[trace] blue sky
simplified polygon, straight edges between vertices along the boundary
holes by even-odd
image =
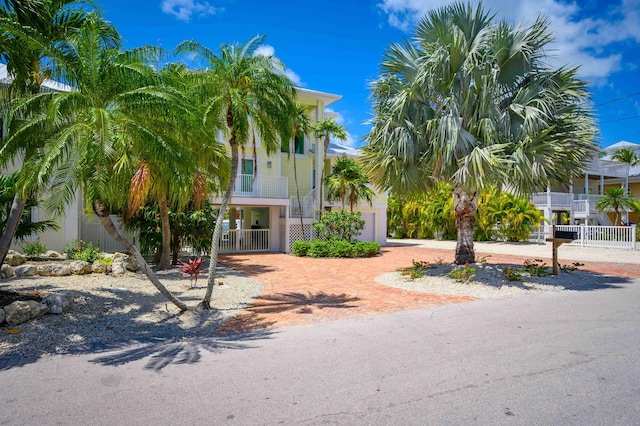
[[[194,39],[214,50],[221,44],[245,41],[257,34],[265,34],[267,47],[287,66],[291,77],[301,87],[343,95],[342,99],[331,106],[348,130],[351,145],[358,146],[369,128],[363,123],[370,117],[369,82],[376,78],[383,53],[388,45],[409,36],[417,20],[429,10],[451,2],[443,0],[327,0],[318,2],[253,0],[148,0],[142,1],[96,0],[106,17],[114,23],[126,41],[126,47],[155,44],[172,50],[182,40]],[[601,131],[598,142],[603,148],[621,140],[640,143],[640,9],[640,0],[584,0],[572,2],[556,0],[484,0],[485,7],[514,23],[531,23],[540,12],[549,18],[556,35],[551,62],[555,64],[581,65],[581,77],[589,81]]]

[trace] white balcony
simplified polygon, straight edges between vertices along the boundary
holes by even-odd
[[[569,193],[549,192],[550,193],[545,192],[541,193],[537,193],[532,195],[531,199],[534,205],[538,207],[542,207],[546,206],[551,207],[557,209],[570,209],[574,199],[573,195]]]
[[[590,175],[600,175],[606,177],[615,177],[624,178],[629,175],[629,166],[627,163],[617,162],[619,161],[602,160],[598,159],[591,162],[584,171],[586,173]]]
[[[246,174],[241,174],[237,176],[233,196],[238,197],[269,198],[288,198],[288,179],[285,177],[257,176]]]

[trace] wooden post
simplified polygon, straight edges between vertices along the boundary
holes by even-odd
[[[552,225],[552,237],[545,240],[552,243],[552,274],[558,276],[558,254],[557,256],[558,247],[564,243],[569,243],[573,242],[574,238],[566,238],[565,234],[569,234],[568,236],[576,237],[570,233],[566,232],[561,232],[561,236],[565,238],[556,238],[556,225]]]

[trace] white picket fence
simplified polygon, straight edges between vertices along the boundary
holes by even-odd
[[[241,229],[237,230],[226,230],[222,232],[222,235],[219,241],[219,253],[225,253],[252,252],[269,251],[270,247],[269,240],[269,229]]]
[[[633,250],[637,250],[636,233],[636,225],[628,226],[596,226],[574,225],[556,225],[556,230],[576,233],[578,238],[570,244],[587,247],[597,247]],[[532,234],[532,241],[543,243],[552,236],[552,225],[542,225]]]

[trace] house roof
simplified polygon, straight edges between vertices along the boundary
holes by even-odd
[[[327,151],[327,156],[356,156],[360,155],[360,151],[357,149],[331,141],[330,142]]]
[[[626,141],[620,141],[607,147],[602,150],[608,153],[613,153],[619,149],[624,148],[628,148],[634,150],[640,150],[640,144],[638,144]]]
[[[58,91],[72,91],[73,89],[72,87],[67,85],[50,79],[46,79],[42,84],[42,87]],[[8,74],[7,65],[0,63],[0,84],[10,84],[14,79]]]

